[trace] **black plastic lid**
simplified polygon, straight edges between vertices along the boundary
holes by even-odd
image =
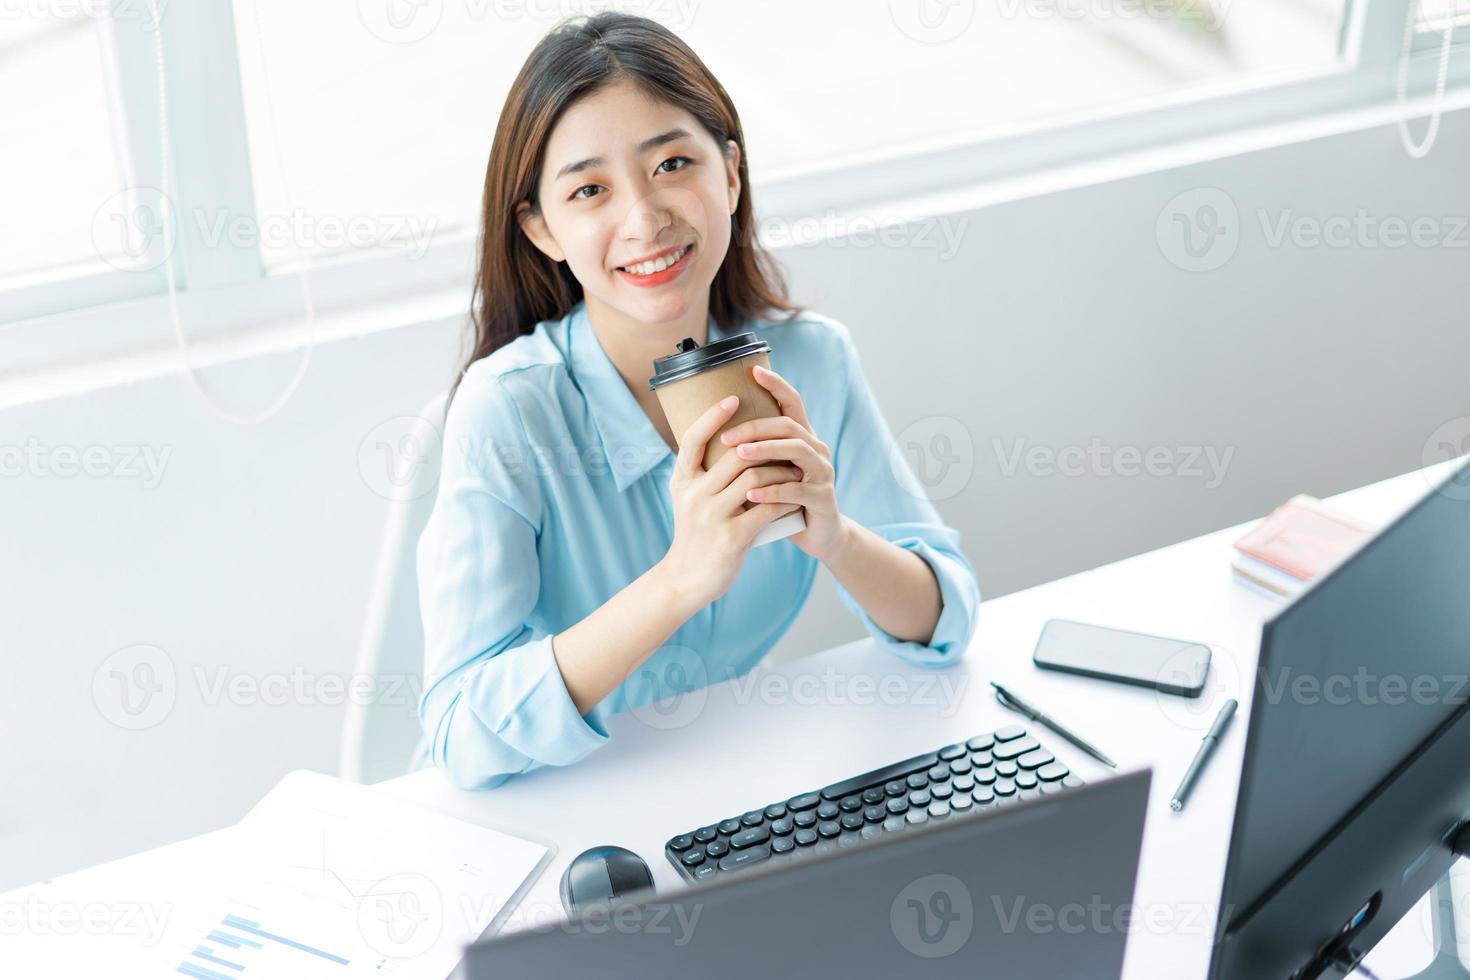
[[[678,343],[677,353],[654,360],[654,375],[649,381],[650,391],[660,386],[684,379],[706,370],[752,354],[771,351],[770,345],[754,333],[746,332],[708,344],[702,348],[691,338],[685,338]]]

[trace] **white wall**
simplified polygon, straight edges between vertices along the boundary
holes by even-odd
[[[1442,422],[1470,415],[1469,248],[1269,247],[1255,212],[1439,219],[1470,214],[1470,111],[1447,117],[1439,146],[1427,161],[1408,160],[1388,127],[946,216],[963,233],[958,253],[944,260],[931,248],[826,245],[781,251],[798,298],[852,326],[870,379],[895,431],[936,415],[959,420],[947,432],[971,443],[973,475],[938,506],[960,532],[990,597],[1257,515],[1294,492],[1329,493],[1420,466],[1425,442]],[[452,328],[431,325],[319,347],[302,389],[277,419],[249,429],[217,419],[177,377],[0,411],[0,446],[147,447],[171,453],[156,488],[123,477],[0,477],[0,638],[4,805],[0,807],[0,889],[231,823],[290,768],[335,769],[342,710],[338,704],[207,702],[219,677],[347,676],[352,664],[385,504],[359,469],[359,446],[378,425],[423,404],[453,369],[460,339]],[[1087,447],[1094,438],[1111,447],[1198,446],[1233,455],[1218,487],[1190,475],[1128,478],[1007,471],[994,446]],[[1205,184],[1226,190],[1240,210],[1240,247],[1214,272],[1190,273],[1170,264],[1154,236],[1158,213],[1176,194]],[[94,673],[113,652],[141,643],[165,650],[179,681],[170,714],[143,732],[118,728],[116,702],[93,698]],[[860,635],[822,578],[806,611],[775,653],[787,657]],[[232,369],[234,390],[253,388],[263,403],[290,372],[290,356]]]

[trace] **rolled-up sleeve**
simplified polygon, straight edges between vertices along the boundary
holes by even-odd
[[[541,765],[568,765],[581,759],[608,740],[606,730],[577,712],[554,658],[550,635],[540,635],[527,624],[537,603],[541,581],[536,541],[542,515],[540,493],[532,466],[516,464],[529,459],[528,442],[513,403],[496,378],[467,378],[453,402],[445,424],[440,480],[432,514],[417,547],[417,569],[425,646],[424,689],[418,708],[433,763],[463,789],[496,787],[510,776]]]
[[[840,601],[860,619],[868,633],[905,660],[924,666],[946,666],[962,656],[974,632],[981,595],[974,569],[960,549],[959,533],[945,524],[912,471],[902,447],[895,448],[893,438],[863,372],[858,353],[845,327],[832,320],[841,343],[846,382],[843,416],[833,448],[837,501],[844,514],[887,540],[920,556],[931,567],[937,581],[943,608],[928,645],[896,639],[875,622],[841,583],[834,580]]]

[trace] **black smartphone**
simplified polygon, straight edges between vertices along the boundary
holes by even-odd
[[[1033,654],[1033,662],[1039,667],[1140,686],[1186,697],[1198,697],[1203,691],[1210,664],[1210,648],[1205,644],[1126,631],[1071,621],[1053,619],[1045,624]]]

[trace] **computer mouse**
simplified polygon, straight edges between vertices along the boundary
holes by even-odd
[[[569,913],[577,914],[591,905],[610,903],[638,891],[654,887],[649,866],[636,854],[622,847],[607,845],[588,849],[573,859],[562,876],[560,884],[561,901]]]

